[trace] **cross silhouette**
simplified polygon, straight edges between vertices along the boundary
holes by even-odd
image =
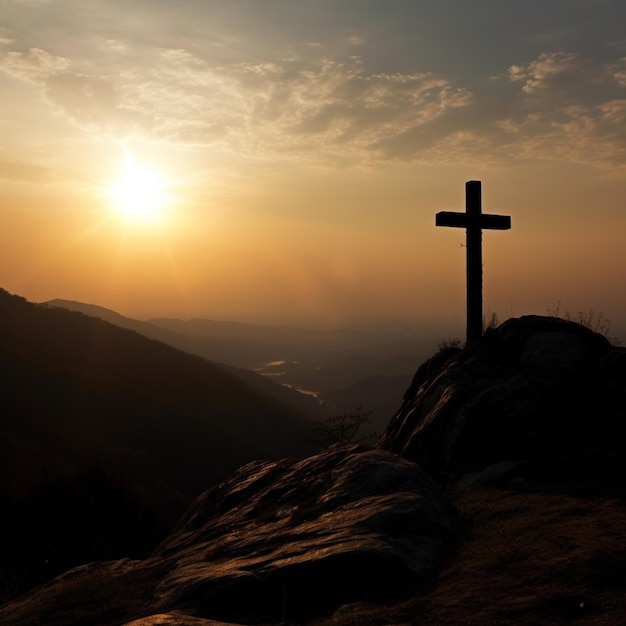
[[[510,216],[482,214],[481,187],[481,181],[466,181],[466,213],[444,211],[436,213],[436,226],[466,228],[466,261],[467,283],[467,312],[466,345],[472,345],[478,342],[483,333],[482,298],[482,229],[506,230],[511,228],[511,220]]]

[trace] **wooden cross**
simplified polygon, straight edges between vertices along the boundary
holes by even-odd
[[[483,214],[481,198],[481,181],[466,181],[466,213],[444,211],[436,213],[436,226],[466,228],[467,313],[466,345],[472,345],[478,342],[483,333],[482,296],[482,229],[506,230],[511,228],[511,216]]]

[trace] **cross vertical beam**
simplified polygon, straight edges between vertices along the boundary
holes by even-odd
[[[467,309],[466,342],[469,345],[477,342],[483,334],[482,287],[482,230],[480,224],[482,212],[481,181],[466,181],[466,214],[467,218],[466,235],[466,279],[467,283],[466,304]]]
[[[507,216],[482,214],[481,181],[466,181],[466,213],[448,212],[440,212],[436,214],[436,226],[461,227],[466,228],[466,251],[467,309],[466,346],[474,345],[479,341],[483,333],[482,290],[482,229],[508,230],[511,226],[511,218]]]

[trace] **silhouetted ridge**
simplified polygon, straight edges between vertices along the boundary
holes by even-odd
[[[181,481],[181,473],[193,472],[193,483],[204,485],[248,459],[304,452],[307,427],[291,412],[200,357],[189,355],[159,342],[92,317],[58,308],[38,306],[4,292],[0,294],[0,357],[4,363],[4,381],[13,380],[3,394],[4,416],[15,426],[30,424],[34,429],[27,436],[37,436],[35,425],[43,426],[58,435],[57,440],[48,440],[50,445],[58,445],[85,454],[85,444],[92,444],[99,454],[107,454],[106,447],[121,446],[141,449],[149,456],[157,454],[150,462],[151,470],[170,465],[176,454],[177,484],[188,488],[191,475]],[[64,425],[73,427],[71,432],[63,432]]]
[[[280,345],[274,348],[259,341],[241,340],[236,334],[234,339],[227,336],[199,336],[186,332],[188,323],[202,329],[233,329],[233,332],[245,332],[260,333],[262,330],[242,324],[233,324],[218,322],[196,325],[191,321],[187,323],[175,320],[171,330],[167,327],[158,326],[159,319],[155,323],[133,319],[101,306],[60,299],[43,302],[42,306],[67,309],[102,319],[122,328],[133,330],[149,338],[159,341],[190,354],[194,354],[210,361],[233,377],[299,414],[318,417],[322,411],[317,400],[285,386],[278,384],[259,374],[239,367],[255,367],[271,359],[267,354],[267,350],[274,350],[273,354],[285,354]],[[255,360],[254,355],[258,355],[259,349],[262,354]]]

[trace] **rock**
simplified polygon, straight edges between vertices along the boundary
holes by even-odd
[[[551,317],[528,316],[509,320],[496,329],[488,332],[476,348],[464,350],[452,349],[443,351],[420,367],[399,411],[378,443],[379,447],[392,451],[418,463],[425,469],[456,474],[477,472],[494,463],[572,454],[585,449],[598,448],[616,450],[625,430],[624,408],[626,404],[626,354],[621,348],[613,348],[606,338],[576,323]]]
[[[110,623],[104,618],[112,613],[124,617],[115,622],[146,626],[155,624],[210,625],[215,620],[240,623],[294,621],[318,615],[329,615],[342,605],[396,593],[408,583],[431,580],[455,543],[456,517],[438,485],[415,464],[390,452],[353,445],[335,446],[317,455],[301,460],[251,463],[239,469],[229,479],[195,499],[170,537],[147,559],[140,561],[127,560],[85,566],[71,571],[33,592],[38,602],[28,605],[31,595],[0,608],[0,623],[15,624],[13,617],[36,605],[28,623],[50,623],[47,606],[72,605],[72,616],[81,616],[75,623]],[[94,589],[110,589],[110,599],[100,597],[94,602]]]
[[[436,484],[414,464],[382,450],[339,446],[302,461],[248,464],[226,482],[197,499],[174,534],[158,549],[158,556],[173,563],[170,571],[157,588],[158,606],[184,608],[191,605],[207,616],[243,620],[264,615],[275,620],[286,615],[326,612],[368,594],[381,594],[402,580],[431,576],[437,569],[453,530],[452,513]]]
[[[134,620],[123,625],[124,626],[240,626],[233,623],[229,623],[190,616],[178,611],[173,612],[158,614]]]

